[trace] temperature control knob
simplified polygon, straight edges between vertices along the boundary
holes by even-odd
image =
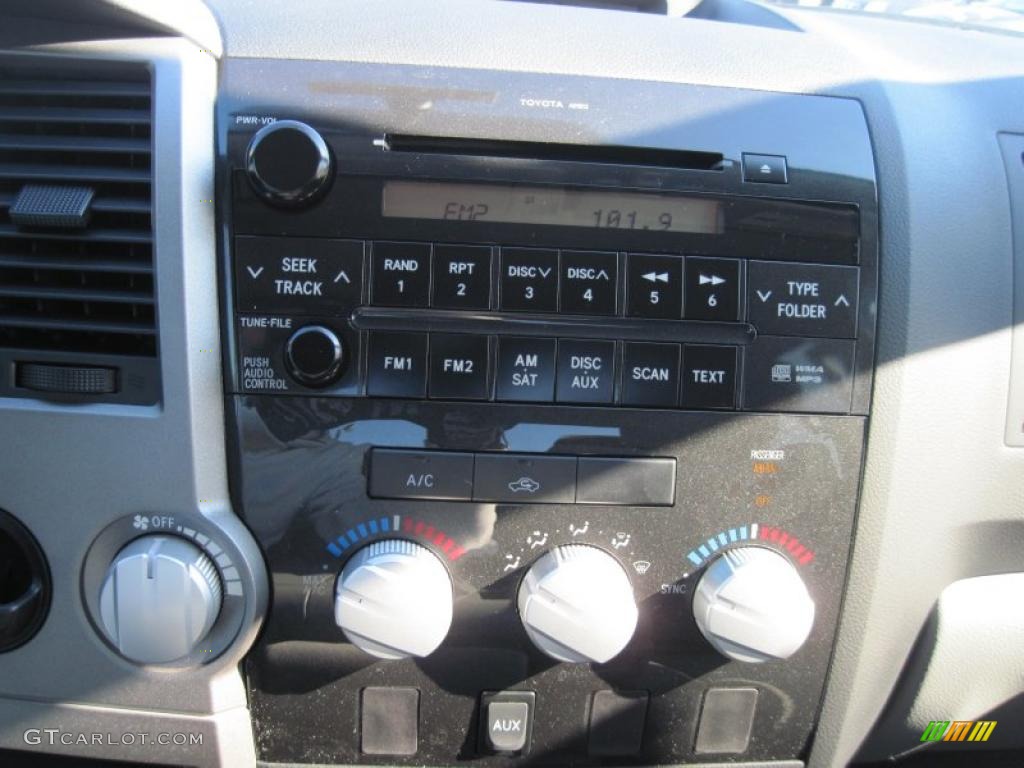
[[[116,555],[107,573],[100,595],[100,616],[103,632],[124,657],[140,663],[155,664],[175,661],[193,652],[210,631],[220,612],[222,600],[221,582],[213,562],[195,545],[180,537],[165,535],[147,535],[134,540]]]
[[[447,569],[435,555],[420,545],[404,540],[382,540],[369,545],[356,553],[345,566],[337,582],[335,592],[335,621],[351,642],[370,654],[387,659],[428,656],[442,643],[450,627],[453,610],[453,588]]]
[[[344,361],[344,346],[336,333],[327,327],[319,325],[308,325],[296,330],[288,340],[285,347],[285,361],[290,374],[299,382],[310,387],[321,387],[329,385],[336,380],[341,372]]]
[[[708,641],[721,653],[737,661],[754,662],[788,658],[805,643],[814,621],[815,605],[795,567],[782,555],[763,547],[742,547],[729,550],[712,562],[701,578],[694,594],[693,609],[698,627]]]
[[[630,581],[624,569],[612,556],[597,548],[585,545],[564,545],[547,552],[527,571],[518,593],[518,608],[523,625],[534,644],[549,656],[561,661],[603,663],[618,655],[631,639],[637,623],[638,613]]]
[[[327,187],[333,171],[331,155],[325,140],[317,131],[304,123],[292,120],[279,120],[265,126],[255,133],[249,143],[246,154],[246,169],[253,188],[259,195],[272,204],[283,207],[299,207],[313,202]]]

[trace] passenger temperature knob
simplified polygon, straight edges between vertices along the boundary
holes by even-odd
[[[100,595],[100,616],[103,632],[124,657],[136,662],[153,664],[172,662],[193,652],[210,631],[220,612],[222,600],[221,582],[214,563],[197,547],[183,538],[166,535],[147,535],[134,540],[116,555],[107,573]]]
[[[546,654],[560,661],[603,663],[618,655],[632,638],[638,620],[638,612],[629,578],[620,564],[603,550],[587,545],[564,545],[549,551],[533,564],[526,574],[518,592],[518,606],[522,622],[532,642]]]
[[[252,136],[246,152],[246,170],[251,184],[256,192],[269,203],[282,207],[299,207],[311,203],[326,190],[332,177],[333,165],[328,145],[318,132],[304,123],[292,120],[278,120],[263,127]]]
[[[698,627],[708,641],[721,653],[737,661],[754,662],[788,658],[805,643],[814,621],[815,605],[796,569],[784,556],[763,547],[742,547],[726,551],[709,566],[701,578],[694,594],[693,609]]]
[[[426,548],[412,542],[392,539],[375,542],[357,552],[345,566],[337,582],[335,592],[335,621],[352,643],[371,654],[386,659],[428,656],[442,643],[451,625],[453,610],[453,589],[447,570],[440,560]]]

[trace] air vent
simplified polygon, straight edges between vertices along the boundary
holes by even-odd
[[[74,61],[41,64],[35,59],[0,59],[0,361],[7,368],[3,394],[39,395],[19,384],[29,379],[18,375],[18,366],[41,364],[102,368],[115,373],[117,392],[92,392],[97,400],[128,402],[155,402],[158,398],[159,377],[154,280],[152,213],[152,90],[148,66]],[[89,399],[90,393],[78,391],[73,399]]]

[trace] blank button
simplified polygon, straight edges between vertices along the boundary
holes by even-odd
[[[697,732],[695,753],[728,753],[737,754],[745,752],[749,744],[758,693],[756,688],[713,688],[706,692]]]
[[[649,697],[647,692],[625,692],[619,693],[609,690],[602,690],[594,693],[591,710],[589,733],[589,754],[595,756],[621,756],[637,754],[641,748]]]
[[[672,505],[674,500],[676,465],[676,459],[660,458],[645,458],[641,459],[580,457],[578,461],[576,502],[584,503],[649,506]]]
[[[362,690],[361,713],[361,749],[364,754],[379,755],[414,755],[418,748],[418,718],[419,690],[412,688],[369,687]]]

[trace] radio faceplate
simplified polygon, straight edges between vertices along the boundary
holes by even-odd
[[[792,759],[803,755],[812,736],[836,627],[853,522],[872,376],[877,285],[877,216],[871,147],[859,105],[848,100],[549,76],[321,63],[226,61],[219,120],[224,222],[222,237],[228,410],[235,429],[233,495],[269,560],[275,596],[263,637],[246,662],[258,748],[263,761],[442,765],[457,762],[605,765]],[[303,120],[321,137],[334,172],[286,201],[251,183],[254,132],[283,118]],[[753,618],[741,628],[717,610],[728,584]],[[568,611],[555,620],[542,611],[550,596]],[[445,572],[453,593],[425,588]],[[309,154],[320,175],[325,153]]]

